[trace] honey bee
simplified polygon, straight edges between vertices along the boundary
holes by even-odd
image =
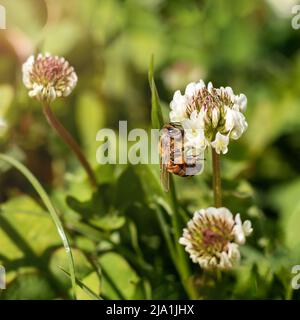
[[[161,179],[162,185],[166,193],[169,189],[169,174],[171,173],[177,175],[181,177],[187,177],[196,175],[201,173],[204,167],[203,156],[202,154],[197,154],[193,153],[189,155],[186,154],[184,144],[184,131],[180,124],[176,123],[169,123],[163,127],[160,138],[160,157]]]

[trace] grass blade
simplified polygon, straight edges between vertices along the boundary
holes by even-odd
[[[8,163],[15,168],[26,177],[38,194],[42,200],[45,206],[49,212],[52,219],[56,227],[65,249],[68,259],[69,266],[71,278],[73,293],[75,300],[76,298],[76,283],[74,262],[71,249],[69,243],[68,239],[65,233],[61,222],[58,214],[48,195],[37,179],[35,177],[23,164],[11,157],[0,153],[0,159]]]
[[[173,262],[177,269],[178,268],[177,261],[177,255],[174,247],[172,238],[171,237],[170,232],[168,228],[168,224],[166,222],[164,216],[163,218],[163,213],[161,208],[158,204],[155,208],[155,210],[160,227],[165,240],[170,254],[171,258],[173,261]]]
[[[148,75],[151,92],[151,97],[152,107],[151,114],[152,128],[155,129],[160,129],[162,128],[164,123],[163,118],[162,111],[160,103],[159,98],[154,79],[154,56],[152,55],[149,67],[149,70]]]
[[[76,278],[75,277],[76,284],[88,295],[94,300],[102,300],[101,297],[100,297],[93,291],[78,279]],[[69,273],[61,267],[59,267],[63,273],[67,275],[69,277],[71,277]]]

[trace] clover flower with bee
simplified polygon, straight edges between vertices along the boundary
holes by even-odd
[[[165,171],[182,176],[187,176],[186,171],[181,170],[182,166],[187,167],[186,160],[187,156],[192,157],[195,163],[202,158],[205,150],[210,146],[212,150],[212,158],[214,181],[215,204],[217,207],[221,206],[220,156],[228,152],[228,146],[231,139],[235,140],[239,139],[246,130],[248,126],[246,119],[244,115],[247,105],[247,97],[243,94],[235,95],[231,87],[226,87],[214,88],[211,82],[206,85],[201,79],[200,81],[191,83],[186,86],[184,95],[178,89],[174,94],[173,99],[170,104],[171,111],[169,112],[170,122],[167,126],[176,125],[182,127],[182,136],[183,146],[180,148],[183,155],[181,163],[168,162],[161,165],[162,171]],[[161,147],[161,154],[170,153],[171,159],[176,149],[172,150],[163,151],[164,147]],[[198,169],[198,173],[193,170],[191,175],[199,174],[203,171]],[[202,170],[205,164],[201,164]],[[168,137],[172,140],[172,136]]]
[[[48,53],[46,55],[38,54],[36,58],[31,55],[23,65],[23,82],[25,86],[29,91],[29,96],[36,99],[42,103],[44,115],[50,125],[75,154],[86,172],[93,187],[96,187],[97,183],[92,169],[77,143],[70,134],[55,116],[50,107],[50,104],[57,98],[65,97],[69,96],[75,87],[78,79],[74,69],[64,57],[53,56]]]
[[[193,136],[203,136],[200,144],[203,148],[209,145],[218,153],[227,153],[230,139],[236,140],[240,138],[248,126],[244,114],[247,104],[247,97],[243,94],[235,95],[233,91],[230,87],[226,87],[214,88],[210,81],[207,86],[201,79],[198,83],[193,82],[187,85],[184,96],[177,90],[170,105],[171,108],[170,117],[170,122],[180,122],[186,131],[186,137],[190,143],[199,145],[199,143],[195,142]],[[197,118],[197,124],[190,128],[189,123],[194,122]]]

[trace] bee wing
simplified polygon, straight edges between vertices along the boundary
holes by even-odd
[[[161,136],[160,143],[160,178],[162,186],[165,192],[169,192],[169,177],[168,166],[170,159],[170,138],[169,133],[167,128],[165,128],[165,129]]]
[[[168,192],[169,190],[169,172],[167,170],[167,166],[165,164],[161,164],[161,168],[160,177],[162,186],[165,192]]]

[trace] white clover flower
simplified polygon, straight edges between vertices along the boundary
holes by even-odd
[[[195,212],[193,219],[188,222],[187,227],[183,231],[183,236],[179,239],[179,243],[185,246],[185,250],[189,253],[190,257],[194,263],[198,263],[203,269],[215,269],[226,270],[235,266],[240,259],[239,245],[245,244],[245,238],[251,234],[252,230],[250,220],[246,220],[242,225],[239,213],[234,219],[232,214],[226,207],[218,208],[210,207]]]
[[[215,149],[216,153],[220,154],[221,153],[226,154],[228,151],[229,137],[226,135],[220,134],[222,133],[217,132],[215,139],[212,143],[211,141],[211,146]]]
[[[31,55],[23,65],[23,83],[29,90],[29,96],[34,97],[40,101],[49,103],[53,101],[58,97],[65,97],[70,94],[76,85],[78,79],[73,67],[71,67],[67,61],[63,57],[53,56],[49,54],[44,55],[39,54],[36,59]]]
[[[199,143],[202,142],[199,148],[203,147],[203,141],[205,141],[205,147],[209,145],[216,149],[218,153],[226,153],[230,138],[236,140],[244,133],[248,126],[244,114],[247,104],[247,97],[243,94],[235,95],[231,87],[226,87],[214,88],[210,81],[207,85],[201,80],[198,82],[193,82],[188,84],[183,95],[178,91],[175,92],[171,105],[170,122],[180,122],[185,130],[190,129],[189,127],[192,121],[193,128],[202,129],[204,133],[204,138],[200,139],[200,134],[198,134]],[[196,140],[192,138],[190,134],[186,134],[188,143],[191,143],[191,139],[195,144]],[[199,121],[199,124],[195,124],[194,121]],[[198,115],[196,120],[195,113]],[[195,131],[193,135],[195,139]]]

